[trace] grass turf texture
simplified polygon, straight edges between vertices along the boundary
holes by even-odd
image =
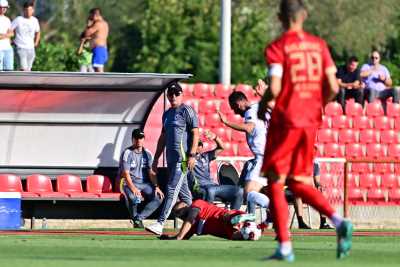
[[[228,241],[211,237],[195,237],[189,241],[161,241],[152,236],[110,236],[88,235],[73,236],[41,235],[32,236],[28,235],[12,236],[2,235],[0,239],[0,265],[5,267],[54,266],[58,267],[71,266],[97,267],[108,266],[116,267],[121,266],[184,266],[193,267],[197,266],[208,267],[216,266],[220,267],[245,266],[305,266],[309,267],[316,266],[399,266],[400,258],[400,237],[353,237],[353,249],[350,257],[340,261],[335,260],[336,238],[332,236],[298,236],[294,237],[296,260],[293,264],[278,262],[262,261],[263,257],[272,254],[277,244],[269,235],[256,242]]]

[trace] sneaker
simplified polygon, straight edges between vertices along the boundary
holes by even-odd
[[[288,263],[294,262],[295,258],[295,256],[293,252],[291,252],[287,255],[283,255],[279,250],[280,249],[277,249],[274,254],[267,258],[265,259],[268,260],[274,260],[283,261],[290,262]]]
[[[319,229],[335,229],[327,223],[325,221],[325,223],[320,225]]]
[[[300,222],[299,225],[299,229],[313,229],[305,223],[304,222]]]
[[[150,232],[156,235],[161,235],[163,231],[163,224],[162,224],[158,222],[156,223],[155,223],[149,226],[145,227],[145,230]]]
[[[237,215],[232,218],[231,219],[231,224],[234,225],[247,221],[252,221],[254,222],[256,218],[254,214],[239,214],[241,215]]]
[[[341,259],[349,255],[349,252],[352,246],[352,238],[353,226],[351,222],[347,220],[344,220],[337,229],[336,231],[337,235],[337,259]]]
[[[136,219],[134,220],[133,221],[133,227],[136,228],[144,228],[144,226],[142,220]]]

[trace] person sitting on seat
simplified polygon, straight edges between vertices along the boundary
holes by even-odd
[[[210,171],[210,162],[216,159],[216,157],[224,150],[224,145],[221,139],[213,133],[207,130],[205,136],[216,143],[217,147],[210,151],[204,151],[204,144],[199,140],[196,156],[195,157],[196,161],[194,169],[190,172],[188,177],[193,189],[194,193],[199,193],[203,199],[211,203],[217,198],[230,203],[230,209],[240,209],[243,202],[243,189],[238,186],[232,185],[220,185],[212,179]]]
[[[132,146],[125,149],[121,155],[119,166],[120,190],[123,194],[125,198],[128,210],[132,219],[134,228],[144,228],[142,221],[152,214],[161,204],[164,197],[163,193],[160,189],[157,182],[156,174],[152,171],[151,167],[153,160],[153,156],[148,150],[144,148],[144,142],[145,136],[142,130],[138,129],[132,130]],[[138,205],[144,201],[148,202],[139,214],[137,211]]]

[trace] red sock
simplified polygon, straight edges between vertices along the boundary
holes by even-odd
[[[284,186],[279,183],[273,182],[268,185],[268,191],[271,201],[270,208],[274,225],[275,231],[277,235],[277,238],[280,243],[290,241],[289,235],[288,224],[288,219],[289,213],[288,208],[288,204],[285,197],[284,190]]]
[[[331,206],[328,201],[319,190],[312,186],[299,182],[291,180],[292,181],[288,181],[288,185],[290,189],[296,197],[300,197],[303,201],[303,202],[308,204],[315,208],[319,213],[331,218],[335,211]]]

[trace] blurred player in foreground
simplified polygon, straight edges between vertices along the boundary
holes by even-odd
[[[261,226],[256,225],[255,220],[255,216],[252,214],[247,214],[239,210],[228,210],[221,208],[202,200],[195,200],[190,207],[183,202],[178,202],[173,209],[174,214],[179,218],[183,220],[183,224],[177,235],[173,236],[164,235],[160,236],[160,239],[165,240],[186,240],[191,238],[194,234],[199,235],[210,235],[231,240],[258,240],[261,236]]]
[[[338,91],[338,85],[335,77],[336,69],[324,40],[303,31],[303,24],[307,17],[306,8],[302,0],[281,0],[279,18],[285,30],[281,37],[270,44],[265,51],[266,60],[269,66],[270,86],[266,91],[261,101],[258,114],[259,118],[264,118],[267,107],[266,103],[275,99],[275,106],[272,113],[266,147],[266,151],[261,172],[263,176],[269,179],[267,192],[270,196],[272,216],[279,245],[275,253],[267,259],[282,260],[291,262],[295,259],[289,235],[288,224],[288,206],[284,193],[285,182],[291,191],[298,197],[332,220],[337,230],[337,258],[342,258],[348,255],[352,244],[352,224],[348,221],[343,219],[331,206],[323,194],[307,182],[311,177],[314,155],[313,150],[316,132],[322,117],[321,111],[323,105],[334,98]]]

